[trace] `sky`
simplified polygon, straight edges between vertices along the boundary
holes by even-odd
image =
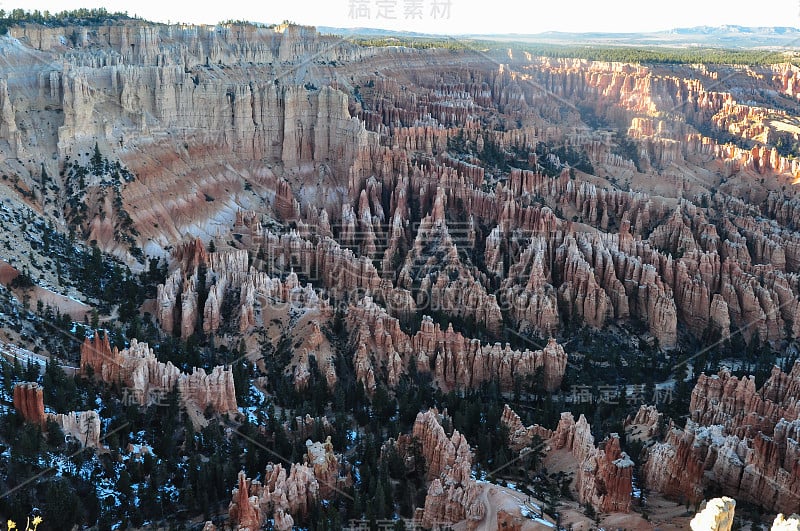
[[[286,20],[302,24],[348,28],[365,27],[445,34],[485,34],[536,33],[546,31],[585,32],[644,32],[705,25],[780,26],[800,27],[800,3],[796,0],[765,0],[755,3],[750,1],[692,0],[649,1],[633,0],[264,0],[260,2],[239,0],[198,0],[194,2],[142,0],[135,2],[119,0],[27,0],[23,2],[0,1],[0,7],[7,10],[17,8],[47,10],[54,12],[82,7],[104,7],[110,11],[123,11],[154,21],[211,24],[228,19],[270,23]]]

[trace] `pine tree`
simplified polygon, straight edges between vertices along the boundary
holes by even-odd
[[[97,176],[99,176],[102,174],[103,162],[103,158],[99,148],[97,141],[94,147],[94,153],[90,161],[91,165],[92,173]]]

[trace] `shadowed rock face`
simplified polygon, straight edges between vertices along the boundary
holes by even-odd
[[[365,298],[356,306],[351,306],[348,311],[347,324],[351,330],[352,342],[356,351],[355,358],[358,378],[367,384],[374,382],[376,369],[384,364],[389,367],[387,381],[393,388],[409,363],[415,363],[418,371],[425,372],[431,371],[436,382],[445,389],[478,387],[483,382],[497,380],[503,390],[512,390],[515,378],[523,379],[541,370],[543,388],[549,391],[557,389],[565,371],[567,358],[563,348],[552,338],[542,351],[513,350],[508,346],[482,344],[479,340],[466,338],[460,333],[454,331],[451,324],[445,331],[428,317],[423,317],[420,329],[415,335],[409,336],[403,332],[398,320],[390,316],[370,298]],[[374,355],[377,361],[376,366],[370,361]]]
[[[270,463],[265,470],[263,482],[246,478],[244,471],[239,473],[237,487],[233,489],[229,511],[230,523],[238,529],[260,529],[269,518],[273,518],[275,528],[285,531],[292,530],[294,523],[294,517],[301,519],[307,516],[310,508],[321,500],[330,499],[352,483],[349,470],[340,465],[339,457],[334,454],[332,445],[329,437],[325,443],[306,441],[307,453],[302,464],[292,464],[288,474],[281,464],[274,465]]]
[[[553,430],[550,430],[536,424],[525,428],[518,414],[506,404],[504,407],[501,418],[501,422],[508,430],[509,448],[515,452],[519,452],[524,448],[530,446],[535,437],[539,437],[544,442],[551,438],[554,434]]]
[[[653,445],[648,451],[647,461],[643,466],[643,475],[648,486],[671,497],[695,502],[702,499],[703,487],[709,482],[730,496],[759,505],[771,511],[795,512],[800,502],[800,483],[798,479],[798,436],[800,428],[800,406],[798,388],[800,384],[800,363],[796,363],[789,373],[783,373],[776,367],[761,389],[756,389],[753,377],[740,379],[725,371],[713,376],[701,375],[692,393],[690,416],[684,431],[673,427],[664,442]]]
[[[618,435],[613,433],[598,447],[594,447],[594,438],[591,433],[591,427],[582,414],[576,423],[571,413],[562,413],[560,422],[548,443],[552,448],[569,450],[578,463],[578,471],[575,482],[575,487],[581,502],[590,504],[599,512],[629,512],[631,499],[632,485],[633,461],[621,450]]]
[[[427,467],[429,484],[425,501],[422,525],[430,528],[436,523],[442,524],[466,521],[468,529],[475,529],[479,522],[483,520],[487,511],[486,505],[479,499],[483,489],[471,476],[472,452],[465,438],[455,429],[451,437],[447,436],[440,422],[438,410],[433,409],[417,415],[412,432],[413,437],[417,438]]]
[[[630,511],[634,462],[620,447],[620,441],[617,434],[612,434],[603,441],[599,447],[595,447],[590,425],[582,414],[576,422],[572,413],[562,413],[560,421],[555,431],[536,425],[524,427],[519,416],[506,404],[500,421],[508,428],[510,449],[517,451],[530,447],[536,436],[541,442],[541,450],[546,451],[565,449],[569,451],[578,464],[577,473],[574,485],[581,503],[589,504],[598,512],[619,512],[626,513]],[[634,420],[639,424],[645,424],[647,417],[641,410]]]

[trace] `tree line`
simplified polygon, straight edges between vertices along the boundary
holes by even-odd
[[[47,10],[43,11],[37,10],[30,11],[18,8],[9,11],[0,8],[0,34],[6,34],[10,27],[24,23],[34,23],[49,26],[82,25],[99,25],[108,21],[115,21],[133,19],[125,12],[110,12],[103,8],[82,8],[71,10],[65,10],[53,13]]]
[[[406,37],[365,37],[353,39],[356,44],[375,47],[398,46],[420,49],[429,49],[434,48],[458,51],[474,50],[482,52],[503,51],[511,48],[530,53],[534,56],[554,58],[571,58],[595,61],[621,62],[640,64],[692,64],[769,65],[789,62],[800,65],[800,58],[789,57],[782,51],[767,52],[755,49],[730,49],[710,47],[684,48],[595,45],[582,45],[516,42],[503,42],[482,40]]]

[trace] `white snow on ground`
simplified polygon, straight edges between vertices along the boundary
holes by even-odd
[[[471,472],[471,479],[475,480],[479,482],[484,482],[485,484],[485,480],[487,476],[486,472],[482,470],[480,471],[480,475],[479,477],[475,470],[474,470],[472,471]]]
[[[115,488],[115,482],[107,478],[98,480],[96,490],[98,500],[102,501],[110,497],[114,500],[114,506],[118,508],[121,504],[118,493]]]
[[[249,423],[256,425],[258,424],[258,418],[257,416],[258,406],[252,406],[248,407],[238,407],[239,412],[243,414],[247,418]]]
[[[32,352],[12,344],[0,342],[0,354],[2,354],[6,357],[11,359],[16,358],[24,366],[28,363],[34,363],[39,365],[42,371],[45,368],[47,359],[44,356],[38,355]]]
[[[552,523],[538,516],[532,512],[528,507],[524,505],[520,505],[519,507],[521,515],[534,521],[537,523],[544,525],[551,528],[556,528],[555,524]]]
[[[146,453],[153,453],[153,450],[151,446],[146,444],[140,444],[130,443],[131,453],[139,454]]]
[[[169,497],[170,501],[175,502],[179,500],[180,493],[177,487],[169,482],[163,486],[161,490],[163,491],[165,495]]]
[[[541,513],[543,511],[542,510],[541,506],[531,501],[528,501],[527,506],[533,508]]]

